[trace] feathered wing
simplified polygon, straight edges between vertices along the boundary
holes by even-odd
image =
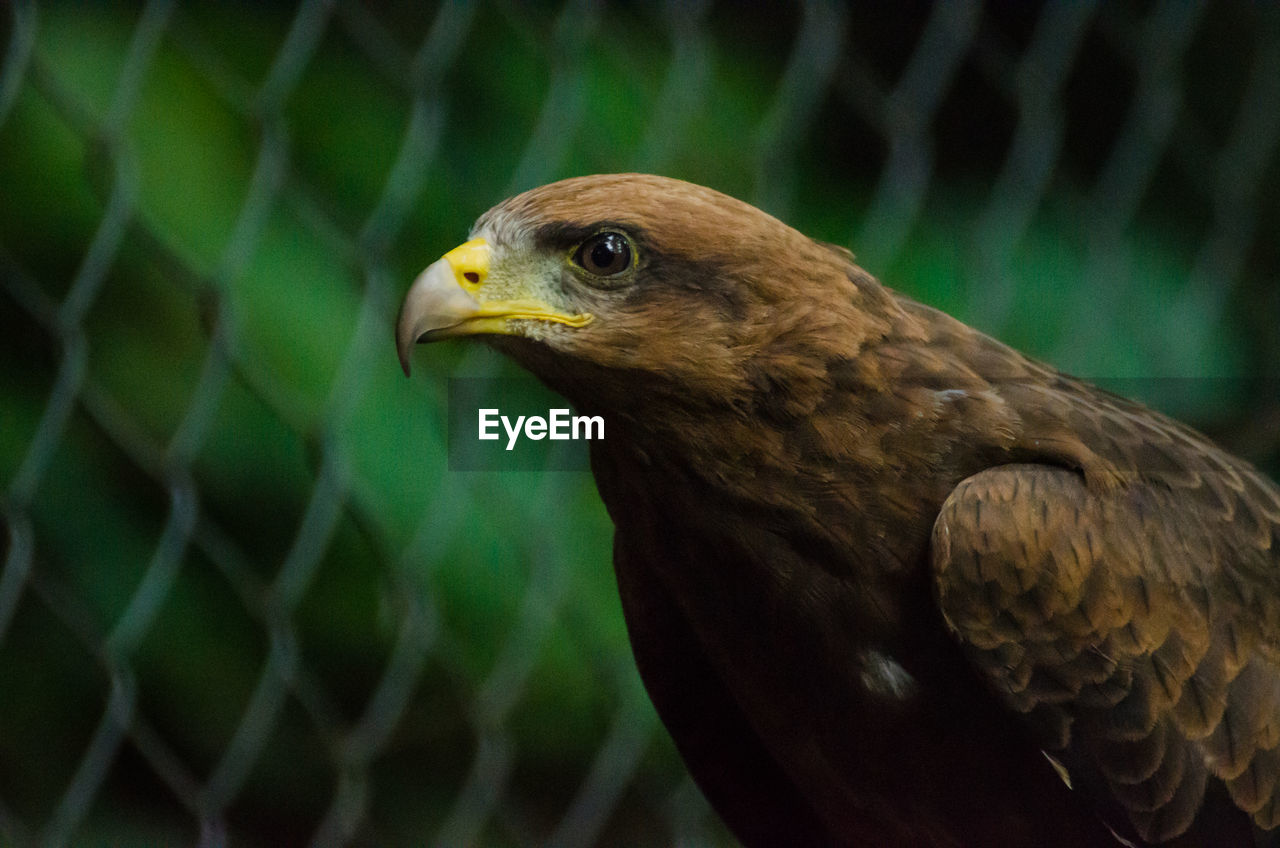
[[[1007,705],[1043,730],[1046,748],[1070,764],[1071,777],[1089,782],[1103,804],[1124,810],[1136,836],[1151,842],[1165,841],[1235,817],[1248,835],[1247,813],[1263,830],[1280,826],[1280,491],[1257,472],[1206,444],[1185,443],[1194,434],[1178,428],[1163,445],[1151,433],[1136,439],[1119,430],[1098,435],[1106,451],[1119,459],[1161,456],[1161,465],[1134,463],[1116,486],[1092,485],[1078,472],[1048,465],[1006,465],[979,473],[963,481],[947,499],[933,529],[932,558],[937,595],[944,618],[968,656]]]

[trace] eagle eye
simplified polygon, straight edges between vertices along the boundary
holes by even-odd
[[[634,254],[629,240],[624,234],[613,231],[605,231],[594,235],[587,239],[579,246],[574,255],[575,263],[592,275],[603,277],[615,276],[627,270],[632,266]]]

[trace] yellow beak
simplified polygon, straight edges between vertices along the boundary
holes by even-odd
[[[399,358],[406,375],[410,373],[409,357],[414,344],[465,335],[514,335],[519,333],[509,322],[519,319],[552,321],[576,327],[583,326],[592,319],[588,314],[568,315],[555,310],[540,300],[533,298],[490,300],[484,299],[484,284],[490,273],[492,250],[483,238],[477,238],[460,245],[426,268],[414,281],[402,305],[397,324],[396,339]]]

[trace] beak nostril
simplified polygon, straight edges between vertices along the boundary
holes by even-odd
[[[465,272],[464,276],[469,282],[473,283],[478,283],[480,278],[478,272]]]

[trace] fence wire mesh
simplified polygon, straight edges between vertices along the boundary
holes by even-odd
[[[302,2],[295,10],[250,6],[33,4],[6,5],[0,87],[0,516],[7,542],[0,571],[0,843],[266,845],[731,844],[673,754],[633,671],[608,568],[609,527],[585,473],[446,473],[444,375],[500,376],[511,367],[474,346],[429,350],[414,381],[399,378],[389,329],[398,299],[416,270],[461,240],[474,215],[508,194],[573,173],[646,169],[718,186],[855,253],[881,278],[1073,372],[1125,383],[1273,471],[1280,467],[1280,10],[1273,5],[1187,2],[999,4],[721,6],[704,2],[612,6],[572,0],[559,6]]]

